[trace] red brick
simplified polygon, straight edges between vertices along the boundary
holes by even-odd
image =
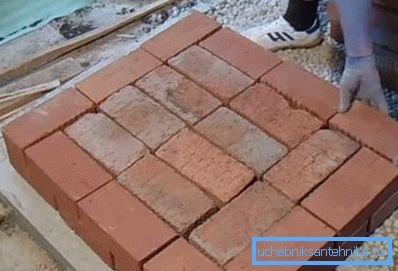
[[[108,250],[110,254],[114,256],[115,266],[116,270],[124,271],[131,270],[141,270],[143,261],[160,249],[176,237],[176,233],[126,190],[115,182],[111,182],[79,202],[81,225],[84,229],[84,233],[88,235],[88,239],[97,240],[97,244],[103,245],[102,250]]]
[[[160,102],[171,111],[176,114],[189,123],[192,124],[196,122],[205,116],[219,106],[220,102],[214,97],[197,85],[183,76],[166,66],[163,66],[158,68],[137,82],[136,86],[144,90],[149,95],[153,97]]]
[[[73,227],[77,224],[77,202],[103,185],[113,178],[71,140],[61,132],[56,133],[34,145],[26,150],[26,155],[28,163],[29,177],[33,187],[54,207],[58,209],[67,222]]]
[[[293,203],[276,190],[267,184],[257,182],[236,198],[219,212],[193,231],[189,238],[215,259],[219,263],[223,265],[244,250],[250,243],[252,237],[260,234],[269,229],[272,225],[286,214],[289,210],[293,208]]]
[[[23,151],[28,147],[57,130],[61,128],[68,123],[72,121],[85,112],[89,111],[93,105],[91,102],[77,91],[73,89],[68,89],[41,105],[37,108],[23,115],[6,126],[3,131],[4,137],[8,152],[10,161],[20,174],[26,178],[26,163]]]
[[[373,232],[378,227],[397,209],[398,205],[398,191],[397,191],[386,200],[372,215],[369,226],[369,232]]]
[[[266,232],[260,236],[302,236],[306,237],[311,236],[320,236],[331,237],[335,236],[335,232],[330,228],[301,207],[296,207],[287,215],[278,222]],[[244,271],[248,270],[257,271],[288,271],[309,270],[298,266],[260,266],[258,267],[252,266],[252,252],[250,246],[239,255],[226,265],[226,271]],[[306,242],[305,247],[317,249],[329,246],[328,242]],[[314,260],[313,258],[307,257],[306,258],[300,257],[284,257],[284,260]],[[289,245],[289,243],[285,243],[273,242],[271,246],[276,247],[283,245]],[[300,243],[295,242],[290,245],[300,245]],[[316,270],[324,270],[319,265]],[[271,260],[282,260],[276,257]],[[267,259],[258,258],[258,260],[265,260]]]
[[[324,221],[338,232],[340,236],[349,236],[369,219],[371,215],[392,193],[398,189],[398,169],[388,162],[366,148],[363,148],[302,202],[302,205]]]
[[[359,147],[357,143],[337,133],[330,130],[320,130],[314,134],[308,139],[292,151],[274,167],[264,175],[264,181],[268,182],[278,189],[294,201],[298,201],[324,180],[349,158]]]
[[[184,177],[179,174],[169,166],[157,158],[149,154],[139,161],[126,171],[119,176],[118,180],[125,188],[133,193],[174,227],[178,232],[183,233],[192,227],[196,221],[200,219],[215,207],[212,201],[197,187]]]
[[[337,129],[359,141],[363,144],[390,159],[393,159],[398,152],[398,123],[384,114],[369,106],[361,102],[356,101],[348,112],[344,114],[339,114],[332,118],[330,122],[330,126]]]
[[[144,271],[210,271],[222,271],[222,269],[203,255],[191,245],[186,241],[182,238],[180,238],[144,265]]]
[[[186,176],[224,203],[227,202],[241,191],[245,186],[251,182],[254,177],[254,173],[242,164],[225,154],[219,149],[198,135],[187,129],[181,131],[158,150],[156,154],[160,157],[164,159],[184,175]]]
[[[212,19],[198,12],[193,11],[192,14],[186,17],[148,41],[143,44],[142,48],[146,50],[155,56],[164,61],[174,56],[191,45],[197,42],[201,39],[220,28],[220,25]]]
[[[144,145],[121,127],[103,114],[102,113],[96,114],[91,113],[85,115],[65,129],[66,134],[107,168],[115,176],[119,174],[133,163],[144,155],[147,151]]]
[[[281,63],[281,60],[274,54],[266,50],[262,47],[233,31],[225,27],[224,29],[220,30],[199,44],[205,48],[251,77],[256,80],[277,65]]]
[[[141,49],[137,49],[128,55],[120,58],[98,71],[86,79],[76,85],[78,89],[96,103],[99,103],[115,92],[132,83],[161,64],[161,62]]]
[[[337,112],[338,94],[337,88],[325,81],[308,72],[298,65],[291,62],[284,62],[262,77],[261,81],[270,85],[280,93],[299,106],[304,108],[314,114],[322,120],[325,121],[332,117]]]
[[[184,126],[184,123],[179,119],[170,113],[163,107],[137,89],[129,86],[108,98],[105,102],[100,105],[101,110],[107,114],[152,149],[156,149],[160,145],[170,138],[174,134]]]
[[[210,53],[206,50],[197,46],[192,46],[174,58],[169,61],[169,64],[212,93],[225,102],[246,88],[253,83],[253,80],[235,68]]]
[[[304,140],[315,131],[321,128],[322,122],[303,110],[291,108],[286,100],[280,95],[271,90],[270,88],[262,84],[257,84],[242,93],[231,102],[231,107],[242,114],[273,137],[290,147],[294,147]]]
[[[287,148],[263,132],[255,126],[234,112],[224,107],[222,107],[197,124],[195,127],[196,130],[218,146],[225,150],[238,160],[241,161],[256,171],[257,174],[261,174],[268,169],[286,154]]]

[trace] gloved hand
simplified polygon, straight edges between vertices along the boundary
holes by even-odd
[[[388,106],[382,90],[379,73],[376,67],[374,55],[363,57],[346,57],[345,68],[340,84],[340,98],[338,110],[341,113],[348,111],[355,98],[364,100],[372,106],[377,108],[384,113],[388,115]]]

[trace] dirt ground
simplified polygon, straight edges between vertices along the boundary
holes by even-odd
[[[21,229],[21,228],[16,222],[12,215],[8,214],[8,209],[6,212],[5,204],[0,201],[0,271],[66,271],[66,269],[61,267],[48,255],[46,251],[35,242],[28,233]]]

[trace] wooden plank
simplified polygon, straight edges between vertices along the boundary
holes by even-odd
[[[174,2],[176,0],[159,0],[147,5],[119,21],[107,26],[100,28],[94,30],[70,40],[62,44],[53,47],[43,52],[40,52],[32,56],[30,60],[23,63],[6,71],[0,75],[0,80],[5,82],[11,80],[45,64],[80,47],[99,39],[145,16]]]
[[[35,94],[42,93],[60,86],[61,82],[57,79],[52,81],[35,86],[30,87],[25,89],[10,93],[5,93],[0,95],[0,103],[8,102],[13,100],[16,99]]]

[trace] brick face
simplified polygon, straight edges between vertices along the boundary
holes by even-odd
[[[118,92],[113,95],[100,105],[100,109],[108,115],[152,149],[156,149],[158,147],[184,126],[183,122],[175,116],[170,113],[163,107],[134,87],[127,87]]]
[[[280,93],[296,104],[308,110],[324,121],[328,120],[331,117],[337,112],[338,92],[337,88],[325,81],[316,77],[299,66],[291,62],[284,62],[261,78],[261,81],[272,86],[274,88]]]
[[[208,271],[222,271],[222,269],[212,262],[202,254],[186,241],[182,237],[175,242],[144,265],[144,271],[201,271],[199,270]]]
[[[392,160],[398,153],[398,123],[383,114],[375,109],[361,102],[356,101],[348,112],[344,114],[339,114],[330,120],[330,126],[337,129],[361,142],[361,143],[365,145],[386,157]]]
[[[272,226],[269,230],[262,234],[262,236],[293,236],[297,237],[302,236],[306,237],[311,236],[318,236],[333,237],[336,233],[330,228],[301,207],[297,206],[288,214]],[[250,246],[225,266],[227,271],[244,271],[248,270],[257,271],[295,271],[304,270],[297,266],[266,266],[256,267],[252,266],[252,253]],[[325,247],[328,243],[324,242],[306,242],[305,246],[308,248],[312,248],[317,249]],[[304,257],[284,257],[284,260],[310,260],[310,257],[302,258]],[[273,242],[272,246],[276,248],[279,246],[289,245],[289,243],[283,243]],[[324,270],[319,265],[316,270]],[[274,260],[283,260],[276,257],[271,259]],[[293,245],[297,245],[300,243],[294,242]],[[260,257],[258,260],[267,260]]]
[[[213,113],[195,126],[195,129],[217,145],[228,152],[233,156],[255,170],[257,174],[261,174],[282,158],[288,149],[240,116],[227,108],[223,107]]]
[[[79,202],[81,224],[88,240],[96,240],[98,244],[102,244],[102,249],[107,250],[114,256],[115,268],[122,271],[135,270],[141,270],[142,261],[176,237],[175,232],[128,192],[115,182],[111,182],[86,198]]]
[[[159,149],[156,154],[165,160],[182,173],[223,203],[227,202],[240,192],[243,188],[251,182],[254,177],[254,173],[242,164],[226,154],[203,138],[190,130],[184,129]]]
[[[386,200],[372,215],[369,225],[369,232],[373,232],[379,226],[397,209],[398,205],[398,191],[397,191]]]
[[[191,45],[197,42],[204,37],[220,28],[220,25],[208,17],[198,12],[193,12],[193,13],[159,34],[142,45],[142,48],[146,50],[155,56],[164,61],[173,56],[174,56]]]
[[[235,32],[227,28],[223,28],[205,40],[200,43],[200,45],[210,51],[217,56],[223,59],[254,79],[257,79],[263,75],[281,62],[281,60],[274,54],[266,50],[262,47]]]
[[[286,100],[281,96],[273,91],[268,87],[262,84],[258,84],[249,88],[231,101],[231,107],[243,115],[272,136],[281,142],[291,147],[294,147],[307,138],[312,133],[320,128],[322,124],[319,120],[305,111],[291,108]]]
[[[102,164],[114,175],[118,175],[133,163],[144,155],[147,151],[144,145],[121,127],[100,112],[99,114],[86,114],[70,126],[65,129],[66,134],[70,137]]]
[[[195,229],[190,235],[190,239],[215,259],[222,265],[237,255],[249,245],[252,237],[261,234],[271,227],[274,223],[285,215],[289,210],[293,208],[293,203],[272,187],[263,183],[256,183],[249,188],[235,199],[228,205],[202,225]]]
[[[25,169],[27,167],[23,152],[29,146],[52,133],[91,109],[93,105],[90,101],[74,89],[68,89],[55,97],[10,123],[3,129],[3,133],[10,161],[19,172],[26,177]]]
[[[292,151],[279,163],[264,175],[264,181],[268,182],[277,188],[294,201],[298,201],[319,184],[332,173],[350,157],[359,147],[357,143],[340,134],[330,130],[320,130],[314,134]]]
[[[331,226],[338,232],[340,236],[349,236],[366,221],[370,218],[371,214],[398,188],[398,169],[366,148],[363,148],[352,158],[338,170],[319,187],[303,201],[302,205]]]
[[[61,132],[57,132],[49,137],[27,149],[26,154],[28,163],[29,179],[33,187],[54,207],[58,209],[70,226],[75,227],[77,220],[77,202],[112,179],[112,177],[104,170],[91,158],[65,135]]]
[[[162,63],[141,49],[137,49],[128,55],[120,58],[76,85],[79,90],[96,103],[99,103],[115,92],[132,83],[161,64]]]
[[[219,106],[220,102],[214,97],[193,82],[166,66],[163,66],[158,68],[137,82],[136,86],[145,91],[149,95],[153,97],[160,102],[171,111],[176,114],[189,123],[193,124]]]
[[[235,68],[203,49],[197,46],[192,46],[169,61],[169,64],[183,74],[184,74],[219,98],[224,102],[228,101],[234,96],[246,88],[254,81]],[[221,81],[220,78],[224,78]]]
[[[128,190],[130,191],[143,201],[152,209],[172,225],[179,233],[183,233],[192,227],[196,221],[200,219],[215,207],[212,201],[198,188],[188,180],[179,174],[169,166],[157,158],[151,155],[147,155],[118,177],[118,181]]]

